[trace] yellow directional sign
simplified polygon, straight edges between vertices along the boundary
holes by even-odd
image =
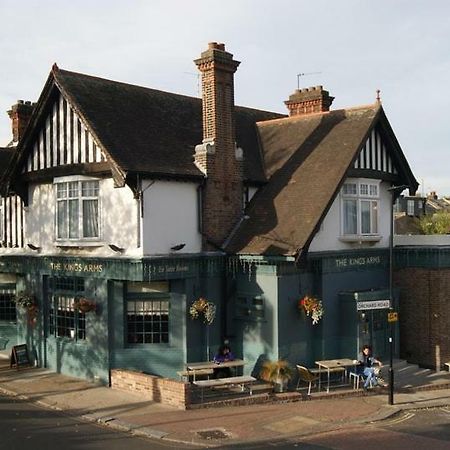
[[[396,312],[389,312],[388,315],[388,322],[394,322],[398,321],[398,313]]]

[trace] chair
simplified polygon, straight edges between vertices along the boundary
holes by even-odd
[[[317,381],[319,379],[319,375],[318,375],[314,373],[309,369],[305,367],[300,365],[296,365],[296,366],[298,373],[298,380],[296,389],[298,389],[301,381],[308,383],[308,394],[306,395],[310,396],[311,392],[312,383]]]
[[[350,382],[353,378],[353,389],[359,389],[360,382],[364,383],[365,379],[364,375],[361,373],[354,372],[350,372]],[[372,389],[372,380],[370,380],[369,384]]]

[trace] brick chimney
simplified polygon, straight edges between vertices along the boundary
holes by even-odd
[[[202,106],[203,128],[203,143],[196,146],[194,159],[195,163],[205,175],[206,179],[202,195],[202,229],[204,237],[204,249],[212,249],[206,242],[210,241],[220,246],[226,239],[242,214],[242,193],[243,171],[242,150],[236,147],[234,111],[234,73],[240,63],[234,60],[232,54],[226,52],[224,44],[214,43],[208,43],[208,49],[201,53],[201,57],[194,61],[202,75]]]
[[[305,115],[313,113],[329,111],[331,105],[335,97],[330,96],[328,91],[324,90],[322,86],[317,86],[301,89],[297,89],[289,98],[285,103],[289,111],[289,116]]]
[[[33,112],[35,105],[36,104],[29,101],[18,100],[16,104],[11,107],[11,110],[7,111],[8,114],[12,121],[12,125],[13,143],[17,144],[21,139],[27,126]]]

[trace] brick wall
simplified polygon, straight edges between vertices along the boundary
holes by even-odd
[[[450,361],[450,268],[435,269],[411,267],[396,270],[394,274],[394,285],[400,288],[400,317],[399,315],[401,357],[413,363],[432,368],[441,368],[444,363]]]
[[[190,384],[172,379],[163,378],[135,371],[119,369],[115,369],[111,371],[111,388],[137,393],[149,400],[176,407],[182,409],[187,409],[190,404],[191,395]]]

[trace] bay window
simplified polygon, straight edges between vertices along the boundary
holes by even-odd
[[[379,218],[378,214],[379,208],[379,182],[363,181],[349,181],[344,184],[341,191],[342,207],[342,236],[373,236],[378,234],[378,224]]]
[[[100,238],[99,229],[99,180],[75,180],[73,181],[66,181],[56,182],[56,236],[58,240],[94,240]]]

